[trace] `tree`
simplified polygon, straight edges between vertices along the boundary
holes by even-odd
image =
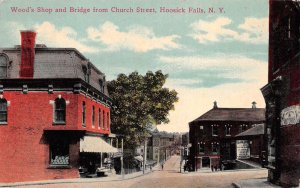
[[[133,148],[144,140],[144,137],[148,134],[150,126],[169,122],[168,115],[169,111],[174,109],[174,103],[178,101],[177,92],[173,90],[163,87],[168,76],[159,71],[154,73],[150,71],[145,74],[145,76],[141,75],[137,72],[133,72],[127,76],[128,75],[122,74],[118,75],[117,79],[109,82],[107,86],[115,107],[112,111],[111,118],[111,131],[118,134],[123,134],[125,137],[125,147],[129,148]]]

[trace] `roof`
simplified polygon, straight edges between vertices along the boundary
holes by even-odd
[[[253,125],[255,126],[235,136],[236,137],[249,136],[262,135],[264,134],[264,130],[265,124],[255,124],[257,125]]]
[[[265,121],[265,109],[263,108],[213,108],[196,119],[189,123],[195,122],[206,121],[251,121],[251,122],[255,121],[262,122],[260,121]]]
[[[83,80],[87,80],[87,76],[84,70],[85,68],[87,73],[88,71],[89,79],[88,84],[108,96],[109,95],[106,86],[105,74],[103,73],[91,62],[76,49],[74,48],[61,48],[35,47],[34,64],[34,70],[33,79],[55,79],[59,78],[63,79],[68,78],[79,78]],[[10,67],[8,71],[8,79],[13,79],[20,78],[20,67],[21,61],[20,56],[21,50],[20,46],[13,48],[0,48],[0,53],[8,56],[10,63]],[[104,87],[104,91],[100,84],[101,80]]]

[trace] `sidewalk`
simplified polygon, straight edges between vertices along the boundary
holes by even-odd
[[[268,188],[277,188],[277,187],[279,188],[280,186],[275,185],[268,182],[266,178],[263,178],[259,179],[250,179],[237,181],[232,183],[233,186],[237,188],[255,188],[259,187]]]
[[[50,180],[46,180],[27,182],[5,183],[0,183],[0,187],[18,187],[22,186],[39,185],[56,184],[75,183],[79,183],[98,182],[102,182],[119,181],[131,179],[139,177],[150,173],[159,168],[159,166],[154,166],[151,171],[149,168],[145,170],[145,174],[143,174],[143,171],[135,172],[136,173],[127,174],[123,176],[122,175],[110,174],[109,176],[92,178],[82,178],[68,179]]]

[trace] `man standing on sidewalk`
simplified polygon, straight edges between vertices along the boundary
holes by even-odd
[[[162,163],[161,165],[162,171],[164,167],[164,163]]]

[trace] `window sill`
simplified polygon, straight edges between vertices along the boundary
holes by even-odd
[[[213,137],[217,137],[219,135],[212,135]]]
[[[0,125],[7,125],[9,123],[5,122],[0,122]]]
[[[54,122],[51,124],[56,125],[66,125],[66,122]]]
[[[230,136],[232,135],[226,134],[226,136]]]
[[[49,169],[70,169],[73,168],[69,165],[50,165],[46,168]]]

